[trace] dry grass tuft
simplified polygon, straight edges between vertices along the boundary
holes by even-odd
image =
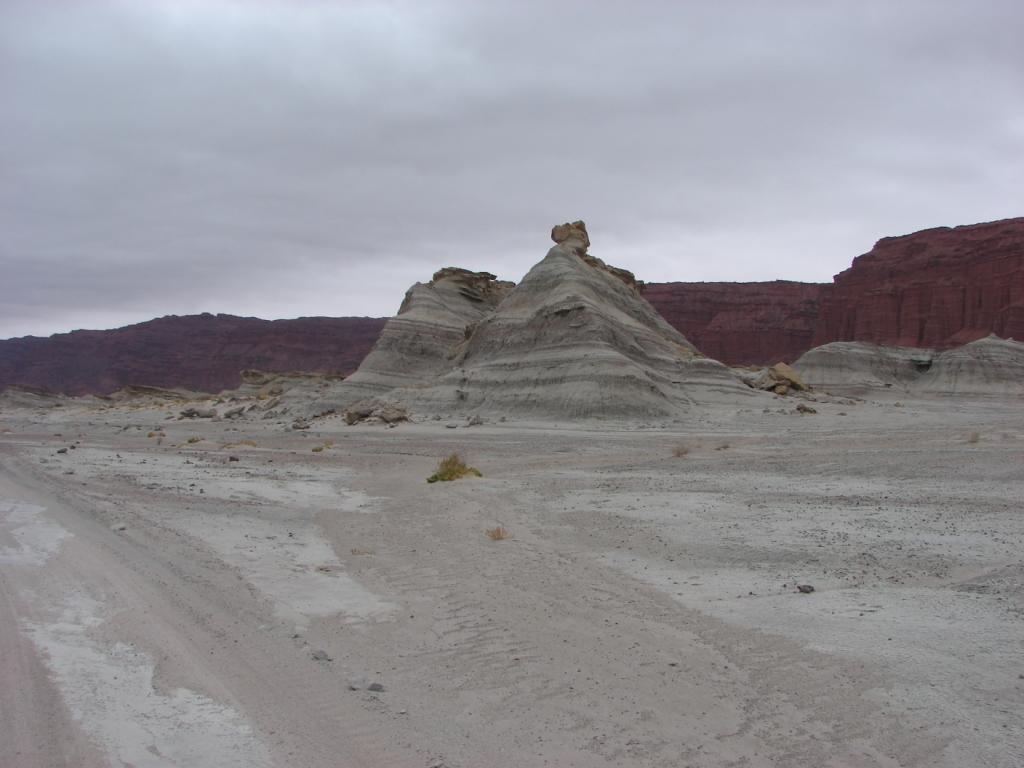
[[[501,525],[498,525],[497,527],[486,530],[486,533],[489,538],[494,541],[500,541],[511,537],[511,533]]]
[[[258,447],[256,442],[254,440],[247,439],[234,442],[229,442],[222,445],[222,448],[226,449],[240,447]]]
[[[682,458],[688,455],[690,451],[690,447],[683,445],[679,445],[674,447],[672,451],[672,455],[677,458]]]
[[[365,548],[352,548],[350,551],[353,556],[366,556],[375,554],[374,550]]]
[[[980,440],[980,434],[976,431],[970,433],[966,441],[971,444],[977,444]]]
[[[189,437],[186,442],[189,444],[194,444],[199,442],[203,439],[194,435],[193,437]]]
[[[311,450],[312,452],[317,453],[321,452],[324,450],[324,446],[320,445],[321,446],[314,446]]]
[[[427,479],[428,484],[440,481],[453,481],[468,476],[482,477],[482,473],[475,468],[467,466],[458,453],[454,453],[449,456],[441,460],[435,473]]]

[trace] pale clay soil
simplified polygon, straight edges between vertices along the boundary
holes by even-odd
[[[508,422],[454,430],[435,420],[391,429],[321,419],[303,433],[266,421],[234,423],[164,420],[174,409],[23,409],[0,412],[0,767],[488,768],[547,766],[785,767],[896,766],[1024,766],[1024,413],[1022,402],[927,400],[816,404],[818,415],[778,414],[793,403],[767,397],[755,407],[698,412],[689,421],[657,425],[549,425]],[[456,450],[484,477],[427,485],[439,459]],[[485,533],[500,523],[512,537],[494,542]]]

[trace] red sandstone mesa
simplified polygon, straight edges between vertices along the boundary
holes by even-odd
[[[179,317],[169,316],[118,329],[102,331],[80,331],[43,338],[29,337],[0,341],[0,389],[10,385],[74,395],[109,393],[129,384],[216,392],[241,385],[241,370],[254,369],[270,372],[298,371],[352,373],[372,346],[385,322],[382,318],[335,318],[315,317],[273,321],[224,315],[205,314]]]
[[[835,277],[833,285],[824,295],[813,341],[814,346],[833,341],[863,341],[889,345],[949,348],[993,334],[1024,341],[1024,217],[979,224],[929,229],[905,236],[882,238],[870,252],[856,258],[852,266]]]
[[[794,359],[811,346],[822,292],[826,285],[785,281],[746,283],[647,283],[643,291],[644,298],[705,355],[731,365],[769,364]]]

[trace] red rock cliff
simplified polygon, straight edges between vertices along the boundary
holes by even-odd
[[[868,253],[854,259],[852,267],[834,277],[834,284],[822,297],[821,311],[811,345],[850,340],[892,345],[946,348],[959,345],[993,334],[1024,340],[1024,217],[988,223],[931,229],[904,236],[884,238]]]
[[[766,364],[794,360],[810,347],[818,315],[819,301],[825,285],[784,281],[747,283],[649,283],[644,286],[643,295],[665,319],[707,356],[733,365]]]
[[[0,340],[0,389],[12,385],[70,394],[106,394],[127,385],[144,385],[215,392],[239,386],[244,368],[275,372],[295,371],[352,373],[373,344],[385,322],[383,318],[330,318],[318,317],[271,321],[227,315],[170,316],[105,332],[85,330],[43,338],[33,337]]]

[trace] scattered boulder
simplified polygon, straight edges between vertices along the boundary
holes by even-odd
[[[372,406],[364,405],[359,406],[354,406],[344,411],[343,417],[347,425],[351,426],[364,420],[370,417],[373,411]]]
[[[364,403],[348,409],[344,412],[344,420],[349,426],[359,423],[370,421],[378,421],[392,427],[399,423],[409,421],[409,415],[407,409],[401,405],[389,402],[376,404],[372,403]]]
[[[181,410],[179,415],[183,418],[213,418],[217,416],[217,412],[216,409],[207,407],[188,407]]]
[[[373,415],[385,423],[390,425],[409,420],[408,412],[403,406],[392,404],[388,404],[373,410]]]
[[[795,370],[786,363],[780,362],[763,370],[755,376],[743,378],[746,384],[755,389],[770,391],[780,395],[787,395],[791,390],[798,391],[807,391],[809,387]]]

